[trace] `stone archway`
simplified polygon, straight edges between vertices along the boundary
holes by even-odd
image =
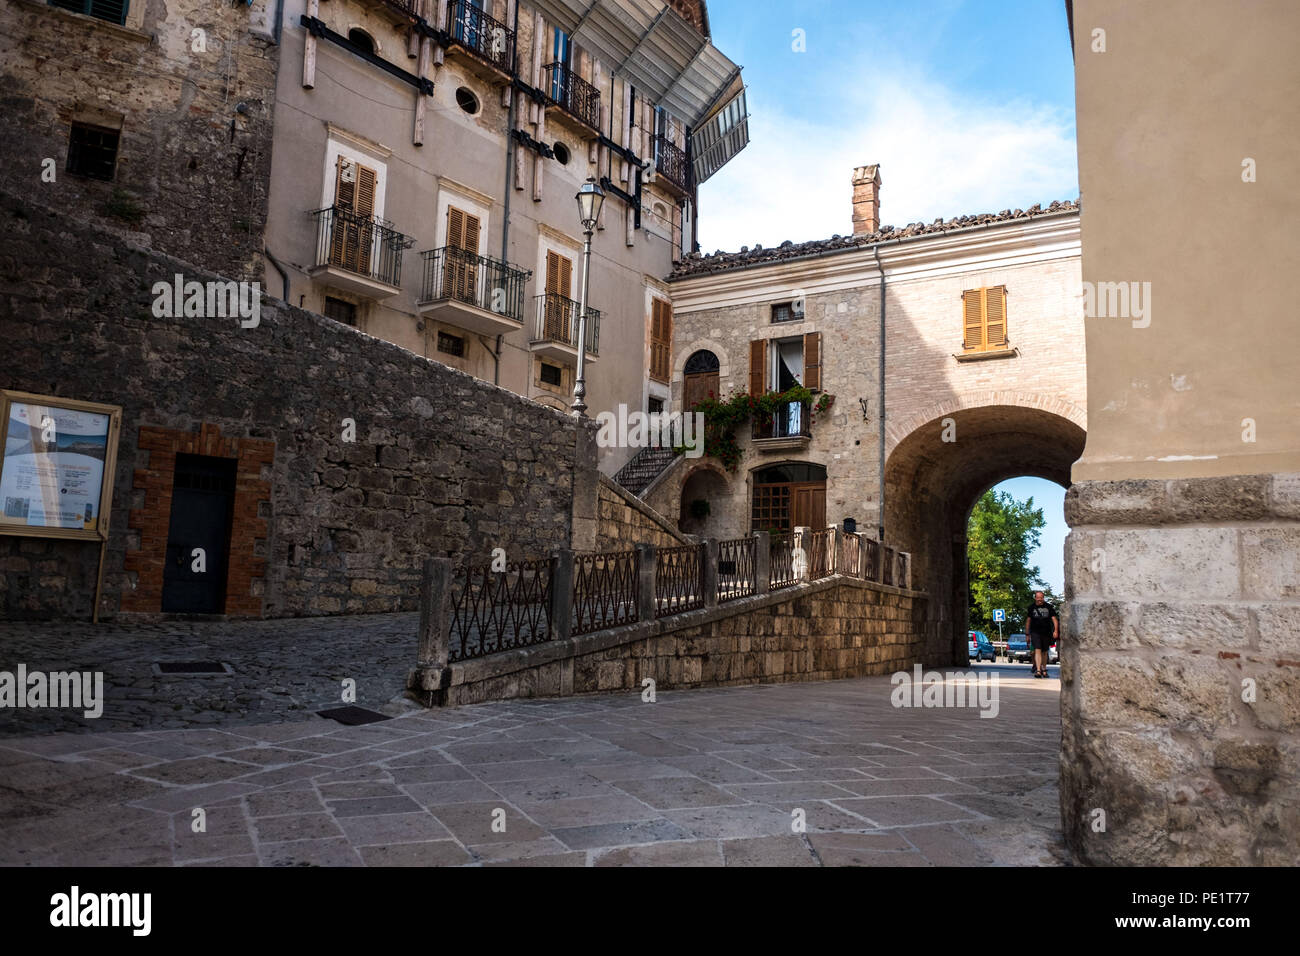
[[[886,463],[886,543],[913,553],[912,584],[931,593],[924,663],[939,666],[963,662],[967,623],[966,526],[972,507],[983,492],[1004,479],[1024,475],[1044,478],[1069,487],[1071,466],[1082,455],[1085,433],[1080,424],[1064,414],[1026,405],[990,404],[956,408],[918,424],[896,441]]]

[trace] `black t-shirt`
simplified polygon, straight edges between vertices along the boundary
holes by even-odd
[[[1057,610],[1049,603],[1045,602],[1041,605],[1031,604],[1026,613],[1030,633],[1048,636],[1054,634],[1053,618],[1057,616]]]

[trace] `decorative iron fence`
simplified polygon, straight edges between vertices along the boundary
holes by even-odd
[[[896,557],[897,553],[894,548],[887,546],[883,546],[881,550],[881,560],[882,574],[879,582],[888,585],[894,585],[895,581],[896,565]]]
[[[880,581],[880,544],[877,540],[868,538],[865,542],[865,566],[863,570],[863,576],[866,580],[875,581]]]
[[[543,90],[558,105],[571,115],[595,130],[600,130],[600,92],[563,63],[553,63],[543,66]]]
[[[794,570],[794,535],[787,533],[769,536],[770,545],[770,561],[769,590],[775,590],[792,586],[799,582]]]
[[[516,33],[468,0],[448,0],[448,20],[450,36],[460,45],[503,72],[513,74],[515,66]]]
[[[378,0],[379,5],[384,7],[400,16],[413,21],[420,19],[417,0]]]
[[[508,317],[522,324],[524,317],[524,287],[530,273],[513,267],[508,263],[455,247],[444,247],[420,253],[423,259],[423,276],[420,303],[451,299]]]
[[[578,345],[579,327],[578,319],[580,307],[579,303],[555,293],[547,293],[536,297],[537,315],[532,342],[551,342],[568,346],[576,350]],[[586,352],[598,356],[600,316],[599,310],[588,307],[585,335],[586,339]]]
[[[655,599],[656,617],[663,617],[704,607],[703,578],[705,547],[701,544],[658,549],[656,553],[655,574]]]
[[[344,207],[332,206],[312,212],[317,221],[317,246],[316,265],[336,267],[394,287],[401,285],[402,252],[413,244],[413,240],[391,228],[386,221],[362,215]]]
[[[686,153],[674,144],[664,134],[656,134],[654,142],[656,172],[684,191],[688,188],[688,167]]]
[[[790,402],[778,408],[769,416],[758,416],[753,419],[752,432],[752,439],[771,439],[776,438],[811,437],[811,418],[809,402]]]
[[[719,542],[718,551],[717,583],[718,589],[717,596],[719,603],[753,595],[756,590],[756,540],[752,535],[747,537]]]
[[[551,558],[510,564],[501,572],[491,571],[491,564],[470,566],[458,578],[459,588],[453,587],[451,599],[451,629],[448,660],[453,662],[544,642],[549,639],[549,613],[551,584],[553,568]]]
[[[832,543],[834,532],[830,529],[812,531],[804,535],[808,550],[809,580],[817,580],[827,577],[833,573],[833,564]]]
[[[636,622],[638,618],[639,580],[639,562],[637,552],[633,551],[592,554],[575,554],[574,559],[573,619],[572,634],[581,634]]]
[[[836,556],[835,567],[836,572],[843,575],[855,577],[862,577],[861,550],[858,533],[841,532],[838,539],[838,552]]]

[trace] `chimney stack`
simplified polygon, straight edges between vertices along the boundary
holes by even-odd
[[[878,165],[870,165],[855,168],[852,179],[853,191],[853,235],[858,236],[870,235],[879,231],[880,226],[879,203],[879,193],[881,182]]]

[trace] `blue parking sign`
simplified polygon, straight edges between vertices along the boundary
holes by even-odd
[[[1005,609],[995,609],[993,612],[993,619],[995,623],[1000,623],[1005,621]]]

